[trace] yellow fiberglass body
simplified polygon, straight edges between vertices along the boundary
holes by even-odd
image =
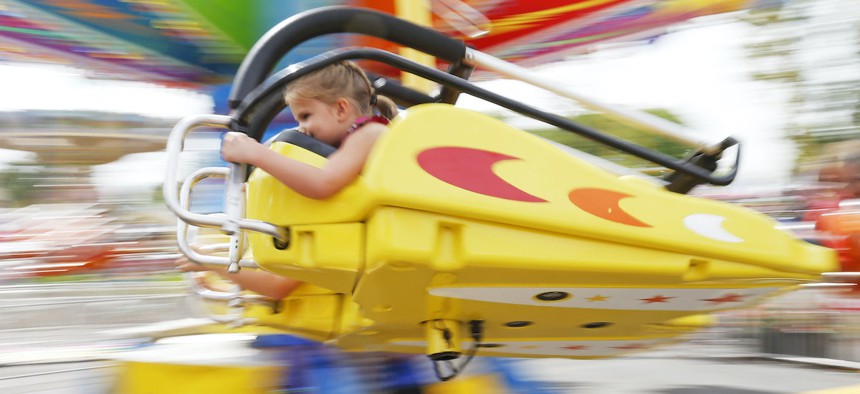
[[[262,321],[320,340],[330,340],[345,349],[420,352],[436,347],[427,327],[442,323],[467,338],[467,321],[483,321],[485,346],[480,354],[525,357],[608,357],[673,341],[680,335],[706,325],[710,312],[748,307],[837,267],[833,251],[806,242],[775,228],[776,221],[750,210],[725,203],[669,192],[657,183],[629,175],[621,176],[594,166],[541,139],[488,116],[442,104],[415,106],[397,118],[375,147],[360,179],[340,193],[322,202],[302,197],[259,169],[249,177],[247,216],[290,228],[290,246],[280,251],[267,235],[250,234],[253,257],[263,269],[313,284],[283,301],[280,314],[260,311]],[[324,165],[325,159],[296,146],[277,142],[271,149],[314,165]]]

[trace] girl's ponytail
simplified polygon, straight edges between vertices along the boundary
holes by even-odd
[[[375,100],[371,100],[373,104],[372,104],[381,115],[388,119],[394,118],[398,113],[398,109],[396,105],[392,100],[387,97],[379,95],[374,94]]]

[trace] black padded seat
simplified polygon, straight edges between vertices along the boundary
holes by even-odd
[[[323,157],[327,157],[337,149],[312,137],[302,133],[295,129],[288,129],[281,132],[269,140],[266,144],[270,145],[275,142],[285,142],[300,147],[317,154]]]

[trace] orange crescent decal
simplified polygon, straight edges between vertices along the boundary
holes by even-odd
[[[586,188],[584,189],[574,189],[569,194],[569,199],[574,205],[587,212],[598,217],[618,223],[634,226],[643,227],[653,227],[640,221],[620,208],[619,201],[624,198],[632,197],[632,195],[627,194],[604,189],[598,189]]]
[[[429,174],[442,181],[462,189],[485,195],[509,200],[527,202],[547,202],[545,200],[530,194],[512,185],[494,173],[492,166],[497,162],[504,160],[519,160],[519,158],[490,151],[461,147],[437,147],[422,151],[417,157],[418,164]]]

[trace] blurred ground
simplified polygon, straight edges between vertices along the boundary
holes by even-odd
[[[0,305],[4,318],[0,323],[0,392],[5,394],[22,393],[109,393],[121,365],[114,357],[120,351],[131,349],[149,340],[142,336],[118,336],[110,334],[162,322],[182,322],[200,315],[182,282],[129,281],[0,285]],[[800,393],[856,386],[848,391],[821,391],[821,393],[860,392],[860,363],[824,364],[820,362],[805,362],[803,357],[784,355],[780,357],[762,352],[761,339],[738,327],[729,325],[717,327],[697,334],[682,344],[616,359],[600,360],[569,360],[557,359],[511,360],[508,365],[525,379],[539,382],[553,393],[684,394],[757,394]]]
[[[745,352],[730,347],[705,345],[695,343],[618,359],[584,361],[553,359],[515,361],[512,367],[527,379],[540,382],[548,393],[676,394],[704,394],[855,393],[860,389],[860,378],[855,371],[821,368],[803,364],[777,362],[770,360],[747,357]],[[30,364],[0,367],[0,391],[6,394],[40,393],[47,394],[109,393],[120,367],[113,361],[92,361]]]

